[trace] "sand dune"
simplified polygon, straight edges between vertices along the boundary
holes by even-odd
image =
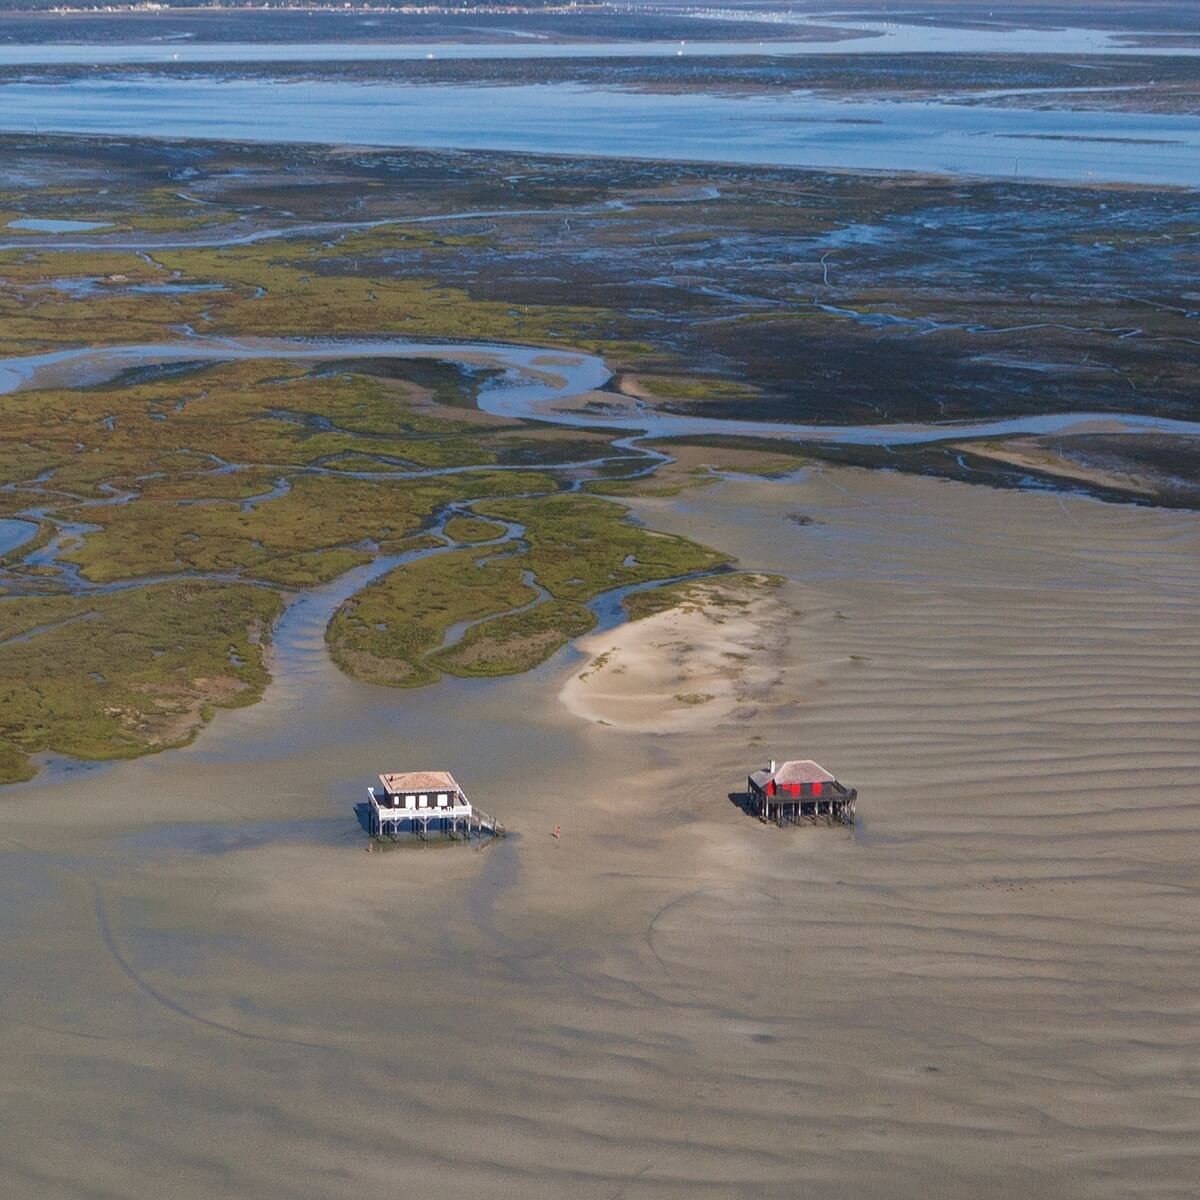
[[[614,631],[581,639],[577,646],[589,659],[580,671],[567,679],[558,696],[566,708],[581,718],[611,728],[646,734],[698,732],[732,719],[749,720],[783,678],[782,657],[791,610],[773,592],[748,594],[716,581],[689,590],[687,604],[621,626]]]

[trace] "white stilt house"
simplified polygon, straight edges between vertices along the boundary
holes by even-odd
[[[431,830],[448,835],[469,834],[472,827],[472,806],[450,772],[431,772],[387,773],[379,776],[381,786],[368,788],[371,834],[376,837],[389,837],[407,833],[425,837]]]

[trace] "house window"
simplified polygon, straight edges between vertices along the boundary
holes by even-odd
[[[410,794],[405,796],[405,808],[413,808],[415,805],[415,796]]]
[[[429,799],[428,794],[420,794],[418,801],[419,807],[427,807],[429,803]]]
[[[444,792],[437,795],[437,807],[447,807],[447,796]]]

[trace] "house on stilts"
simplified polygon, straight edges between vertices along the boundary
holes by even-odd
[[[431,832],[451,838],[464,838],[485,833],[503,837],[504,829],[494,819],[472,805],[451,773],[443,771],[388,773],[379,775],[380,785],[368,787],[370,835],[375,838],[396,838],[406,834],[428,839]]]
[[[854,824],[857,790],[844,787],[832,774],[811,760],[790,760],[778,766],[773,760],[767,768],[755,771],[748,778],[749,810],[761,820],[779,825],[805,823]]]

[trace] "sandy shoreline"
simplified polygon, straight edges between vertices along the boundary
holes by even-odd
[[[1017,438],[997,445],[976,442],[957,444],[953,448],[998,462],[1044,472],[1059,478],[1078,481],[1135,495],[1154,496],[1156,489],[1155,481],[1132,472],[1116,472],[1073,462],[1062,454],[1032,438]]]
[[[624,624],[609,632],[580,639],[576,645],[588,658],[582,670],[568,678],[558,694],[562,705],[576,717],[606,727],[641,734],[694,733],[728,720],[749,721],[783,678],[780,656],[786,644],[790,610],[775,593],[745,595],[717,581],[693,589],[689,604]]]
[[[621,695],[585,687],[588,721],[559,702],[589,661],[565,656],[528,676],[497,683],[446,682],[414,696],[352,683],[328,668],[315,634],[311,669],[255,708],[222,714],[189,750],[91,771],[57,772],[6,793],[0,809],[0,1047],[9,1083],[0,1093],[0,1186],[11,1197],[364,1198],[696,1200],[961,1196],[1118,1200],[1191,1196],[1200,1168],[1200,1089],[1196,1070],[1197,918],[1200,522],[1195,515],[829,467],[783,482],[738,481],[634,502],[652,524],[736,552],[747,569],[785,574],[786,635],[771,643],[778,678],[752,720],[719,719],[646,736],[593,719]],[[521,835],[493,849],[365,856],[350,811],[372,772],[411,764],[451,765],[477,801]],[[861,790],[857,830],[778,831],[748,819],[728,798],[759,759],[803,752]],[[716,688],[725,645],[743,646],[771,621],[767,609],[711,627],[651,617],[602,640],[642,659],[631,687],[648,710],[677,685],[679,643],[696,646]],[[271,822],[314,822],[328,833],[271,837]]]

